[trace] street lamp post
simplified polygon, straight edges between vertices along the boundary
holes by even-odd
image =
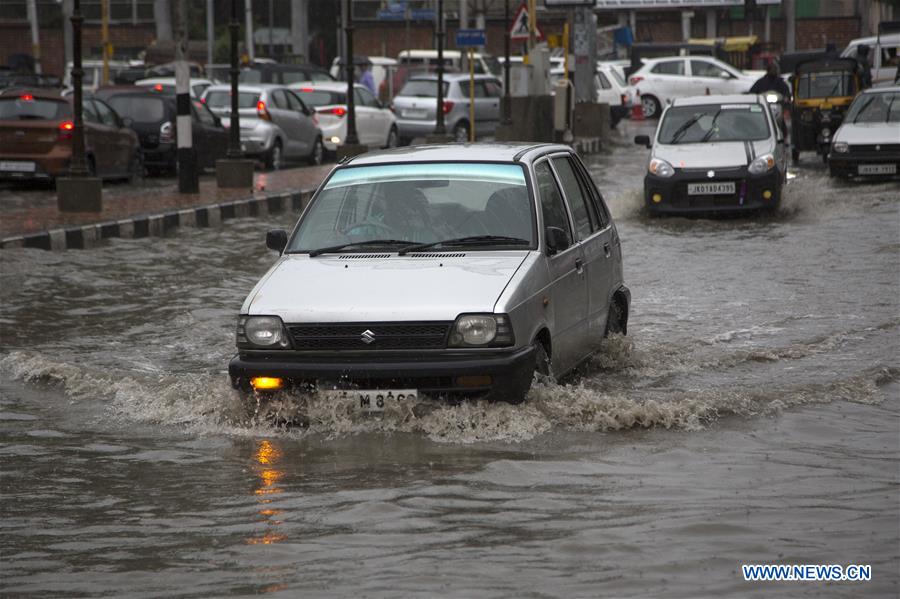
[[[443,87],[444,64],[443,59],[444,37],[445,37],[443,17],[443,0],[438,0],[437,25],[438,62],[437,69],[437,98],[435,135],[446,135],[443,106],[444,102]]]
[[[56,180],[58,209],[62,212],[102,212],[102,183],[100,179],[92,176],[91,168],[86,158],[83,116],[83,97],[82,84],[83,80],[82,55],[82,28],[83,18],[80,8],[80,0],[74,0],[71,18],[72,28],[72,55],[73,59],[72,78],[73,89],[72,156],[70,161],[68,177],[61,177]]]
[[[343,0],[341,7],[344,26],[345,48],[345,54],[343,58],[347,85],[347,131],[344,143],[338,146],[336,154],[339,161],[366,152],[369,148],[361,143],[358,136],[355,105],[354,80],[354,63],[353,34],[354,30],[352,16],[352,0]]]
[[[244,159],[240,141],[239,92],[238,81],[239,77],[238,44],[240,23],[238,17],[238,0],[231,0],[231,15],[229,23],[230,53],[230,89],[231,106],[229,122],[229,138],[226,159],[216,161],[217,186],[225,188],[248,188],[253,186],[253,177],[254,161]]]
[[[504,66],[504,94],[503,125],[512,125],[511,112],[510,67],[511,67],[510,60],[510,11],[509,0],[505,0],[504,9],[504,53],[505,57]]]

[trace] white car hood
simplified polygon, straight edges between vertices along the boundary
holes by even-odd
[[[900,123],[844,123],[838,130],[833,141],[841,141],[850,144],[893,144],[900,143]]]
[[[770,142],[764,140],[756,142],[732,142],[669,144],[657,144],[653,150],[653,157],[668,161],[673,167],[690,169],[703,168],[720,168],[748,166],[748,152],[755,157],[772,152]]]
[[[419,320],[453,320],[463,312],[492,312],[499,297],[513,275],[528,255],[528,251],[468,252],[460,250],[464,257],[415,258],[390,255],[386,258],[341,258],[338,254],[310,258],[305,254],[284,256],[257,285],[244,303],[241,313],[255,315],[278,315],[287,323],[320,322],[365,322]]]

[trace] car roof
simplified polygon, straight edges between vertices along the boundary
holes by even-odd
[[[35,98],[62,101],[67,101],[67,99],[61,96],[59,89],[51,89],[35,87],[11,87],[0,90],[0,96],[20,96],[26,94],[30,94]]]
[[[451,72],[445,72],[443,76],[445,81],[450,81],[467,80],[471,76],[467,73]],[[425,73],[409,77],[409,80],[437,80],[437,73]],[[497,77],[491,74],[475,74],[474,79],[484,79],[497,80]]]
[[[281,84],[261,83],[250,84],[248,83],[240,83],[238,87],[238,92],[246,92],[257,93],[274,89],[290,89],[285,85]],[[226,84],[215,84],[208,87],[204,92],[213,91],[231,90],[231,83]]]
[[[861,94],[886,93],[900,93],[900,86],[896,85],[892,85],[888,86],[868,88],[862,91]]]
[[[158,83],[163,84],[176,84],[176,77],[154,77],[152,78],[145,78],[137,80],[133,83],[136,85],[150,85]],[[190,77],[189,80],[191,84],[196,83],[205,83],[203,82],[213,83],[210,79],[199,77]]]
[[[514,142],[506,143],[494,142],[473,144],[463,143],[437,144],[397,148],[361,154],[350,159],[343,164],[355,166],[374,165],[396,163],[440,162],[511,162],[528,161],[528,156],[537,151],[541,155],[550,151],[561,151],[572,152],[570,147],[557,144]]]
[[[686,106],[699,105],[722,104],[737,104],[742,103],[753,104],[757,104],[761,103],[758,95],[754,94],[730,94],[728,95],[702,95],[678,98],[672,102],[672,106]]]
[[[288,87],[294,91],[310,89],[315,90],[347,92],[347,83],[344,81],[335,81],[333,82],[326,82],[304,83],[290,84]],[[366,86],[359,84],[354,84],[354,88],[361,88]]]

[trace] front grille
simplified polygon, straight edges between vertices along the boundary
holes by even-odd
[[[849,146],[850,153],[857,153],[896,152],[900,152],[900,144],[858,144],[854,144]],[[876,151],[876,145],[880,148]]]
[[[294,350],[373,350],[401,350],[440,349],[446,347],[446,339],[453,322],[383,322],[381,323],[351,323],[295,324],[288,325],[294,344]],[[371,343],[363,342],[365,331],[371,331],[366,337],[372,339]]]

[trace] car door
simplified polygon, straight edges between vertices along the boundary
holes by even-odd
[[[365,109],[368,120],[367,126],[368,130],[368,139],[371,141],[363,142],[375,147],[383,147],[386,143],[391,124],[391,120],[388,111],[382,108],[381,104],[372,92],[368,89],[364,87],[359,87],[357,99]]]
[[[308,149],[301,139],[299,119],[297,114],[290,109],[284,89],[274,89],[269,92],[269,100],[268,107],[272,120],[281,130],[286,137],[283,150],[286,156],[297,157],[304,154]]]
[[[485,92],[485,96],[481,101],[483,105],[483,120],[487,125],[487,134],[493,133],[499,124],[500,118],[500,106],[502,95],[502,88],[498,80],[492,79],[486,79],[482,81]]]
[[[192,111],[193,145],[199,168],[215,166],[215,161],[220,158],[224,158],[227,150],[228,140],[228,134],[206,106],[198,100],[192,98]]]
[[[285,90],[285,96],[297,122],[298,134],[302,144],[306,148],[303,155],[307,155],[312,152],[316,139],[322,134],[315,116],[315,112],[305,104],[299,96],[289,90]]]
[[[685,59],[680,59],[663,60],[653,65],[648,72],[646,82],[637,86],[642,95],[649,93],[656,96],[663,106],[667,100],[688,95],[687,91],[689,82],[686,76],[685,67]]]
[[[693,90],[697,94],[704,94],[707,90],[712,94],[721,94],[742,93],[748,90],[738,90],[739,83],[736,77],[722,67],[707,59],[697,57],[690,60],[690,78]]]
[[[550,282],[547,292],[551,312],[552,354],[551,359],[554,370],[559,373],[565,372],[572,368],[584,354],[588,336],[586,323],[588,310],[587,278],[581,244],[574,240],[571,224],[563,196],[551,168],[549,159],[543,159],[534,165],[535,186],[538,191],[544,232],[550,227],[556,227],[564,231],[568,239],[569,247],[547,257]]]
[[[94,164],[97,176],[108,176],[124,172],[121,143],[119,139],[116,117],[109,108],[102,101],[95,99],[85,101],[91,104],[96,118],[94,124],[94,138],[92,142]]]
[[[357,134],[362,145],[374,145],[375,134],[374,130],[375,124],[373,117],[373,109],[370,105],[366,105],[363,88],[359,86],[354,86],[354,97]]]

